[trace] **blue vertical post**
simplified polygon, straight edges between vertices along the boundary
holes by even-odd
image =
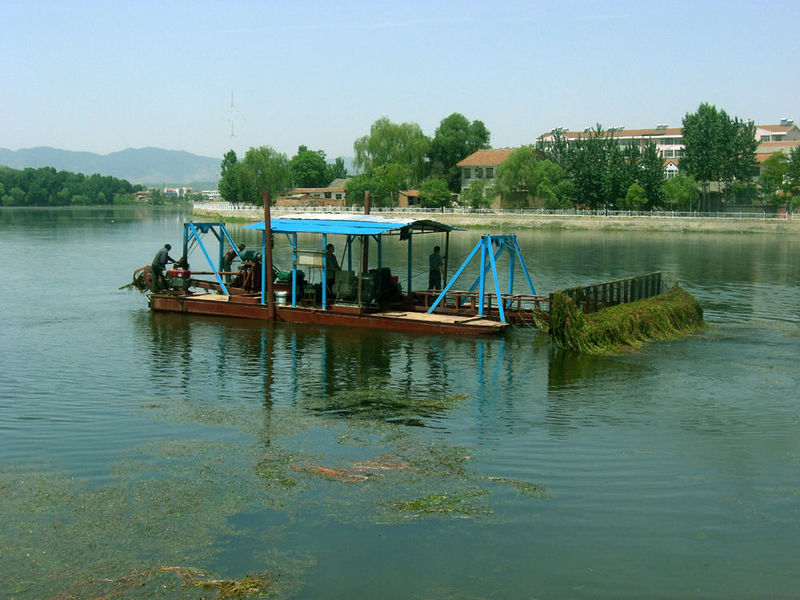
[[[378,253],[378,268],[380,269],[382,266],[382,237],[380,235],[376,236],[376,237]]]
[[[292,264],[293,262],[292,277],[292,307],[296,307],[297,300],[296,296],[297,284],[297,233],[295,232],[292,236],[291,244],[293,249],[293,257]]]
[[[508,286],[508,290],[507,292],[509,295],[513,293],[515,259],[515,255],[511,248],[509,248],[507,243],[504,244],[509,254],[509,263]],[[508,306],[511,307],[511,300],[509,300]]]
[[[497,302],[498,310],[501,322],[505,323],[506,322],[500,288],[496,264],[494,255],[489,251],[489,256],[493,280]]]
[[[484,302],[485,280],[486,251],[487,239],[488,236],[482,236],[481,241],[481,264],[479,280],[479,309],[478,316],[484,316]]]

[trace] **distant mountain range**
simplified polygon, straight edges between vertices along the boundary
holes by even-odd
[[[62,150],[49,147],[35,147],[16,151],[0,148],[0,165],[5,165],[16,169],[48,167],[89,175],[94,174],[108,175],[127,180],[133,183],[159,187],[166,185],[188,185],[197,189],[215,188],[219,178],[221,158],[204,157],[183,151],[166,150],[152,147],[136,149],[131,148],[103,155],[93,153]]]
[[[109,175],[135,183],[154,187],[173,186],[189,186],[196,190],[215,189],[219,180],[221,159],[201,156],[183,151],[167,150],[151,147],[137,149],[131,148],[104,155],[87,152],[62,150],[50,147],[35,147],[15,151],[0,148],[0,164],[16,169],[48,167],[77,173]],[[351,175],[355,174],[352,157],[343,157],[345,166]]]

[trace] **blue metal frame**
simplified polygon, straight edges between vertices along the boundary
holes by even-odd
[[[504,303],[500,301],[501,295],[497,267],[497,260],[506,249],[509,255],[508,295],[513,293],[515,258],[518,260],[532,294],[536,294],[515,235],[483,235],[479,241],[436,299],[427,312],[432,313],[442,301],[470,262],[480,250],[481,256],[481,264],[478,278],[469,289],[471,293],[477,286],[479,290],[478,316],[484,316],[486,281],[486,273],[491,269],[493,286],[498,302],[498,310],[501,322],[506,322],[505,316]],[[497,252],[493,252],[492,245],[498,246]]]
[[[230,295],[219,272],[219,267],[216,267],[203,242],[200,233],[205,234],[210,232],[216,237],[219,242],[220,266],[221,268],[222,253],[224,242],[224,238],[228,240],[232,247],[236,250],[237,256],[240,256],[235,244],[225,228],[224,223],[199,223],[189,222],[184,224],[184,256],[188,248],[188,243],[192,238],[195,239],[203,253],[221,288],[222,292],[226,295]],[[219,232],[214,228],[218,228]]]

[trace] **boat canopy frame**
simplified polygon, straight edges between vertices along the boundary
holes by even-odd
[[[224,248],[225,240],[229,243],[241,261],[242,257],[237,246],[228,232],[223,222],[190,222],[184,223],[183,246],[183,255],[188,261],[188,253],[192,244],[196,243],[201,250],[223,293],[229,296],[230,294],[220,274],[224,256]],[[218,242],[218,253],[216,265],[203,242],[203,237],[210,232]]]
[[[408,281],[408,292],[411,294],[413,246],[413,235],[427,233],[446,233],[446,245],[449,245],[449,232],[463,228],[431,220],[363,214],[321,213],[299,213],[270,219],[270,228],[273,235],[281,233],[285,235],[292,249],[292,268],[291,307],[297,307],[297,262],[298,254],[297,233],[316,234],[322,236],[321,253],[326,252],[328,235],[337,235],[346,236],[345,249],[347,256],[348,271],[353,269],[352,242],[356,239],[362,240],[362,249],[370,238],[375,239],[378,256],[378,268],[382,268],[382,237],[388,235],[397,235],[401,241],[408,241],[407,277]],[[266,252],[266,229],[264,220],[244,227],[262,231],[262,252]],[[322,309],[327,311],[327,286],[322,285]],[[323,259],[322,270],[322,280],[327,280],[327,264]],[[364,268],[362,251],[359,255],[359,272]],[[266,292],[262,286],[262,305],[267,303]],[[361,306],[360,293],[357,305]],[[262,264],[262,269],[266,271],[266,266]]]

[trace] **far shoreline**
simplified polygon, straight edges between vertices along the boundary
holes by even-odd
[[[504,231],[539,229],[546,230],[588,230],[696,233],[767,233],[783,235],[800,235],[800,217],[792,218],[688,217],[601,215],[555,215],[520,213],[456,213],[381,211],[379,215],[435,219],[446,224],[473,229],[488,229]],[[206,218],[211,217],[227,220],[231,222],[253,222],[263,219],[263,212],[256,207],[220,209],[218,205],[208,208],[195,204],[192,214]],[[273,206],[272,213],[276,215],[302,212],[302,208],[277,210]]]

